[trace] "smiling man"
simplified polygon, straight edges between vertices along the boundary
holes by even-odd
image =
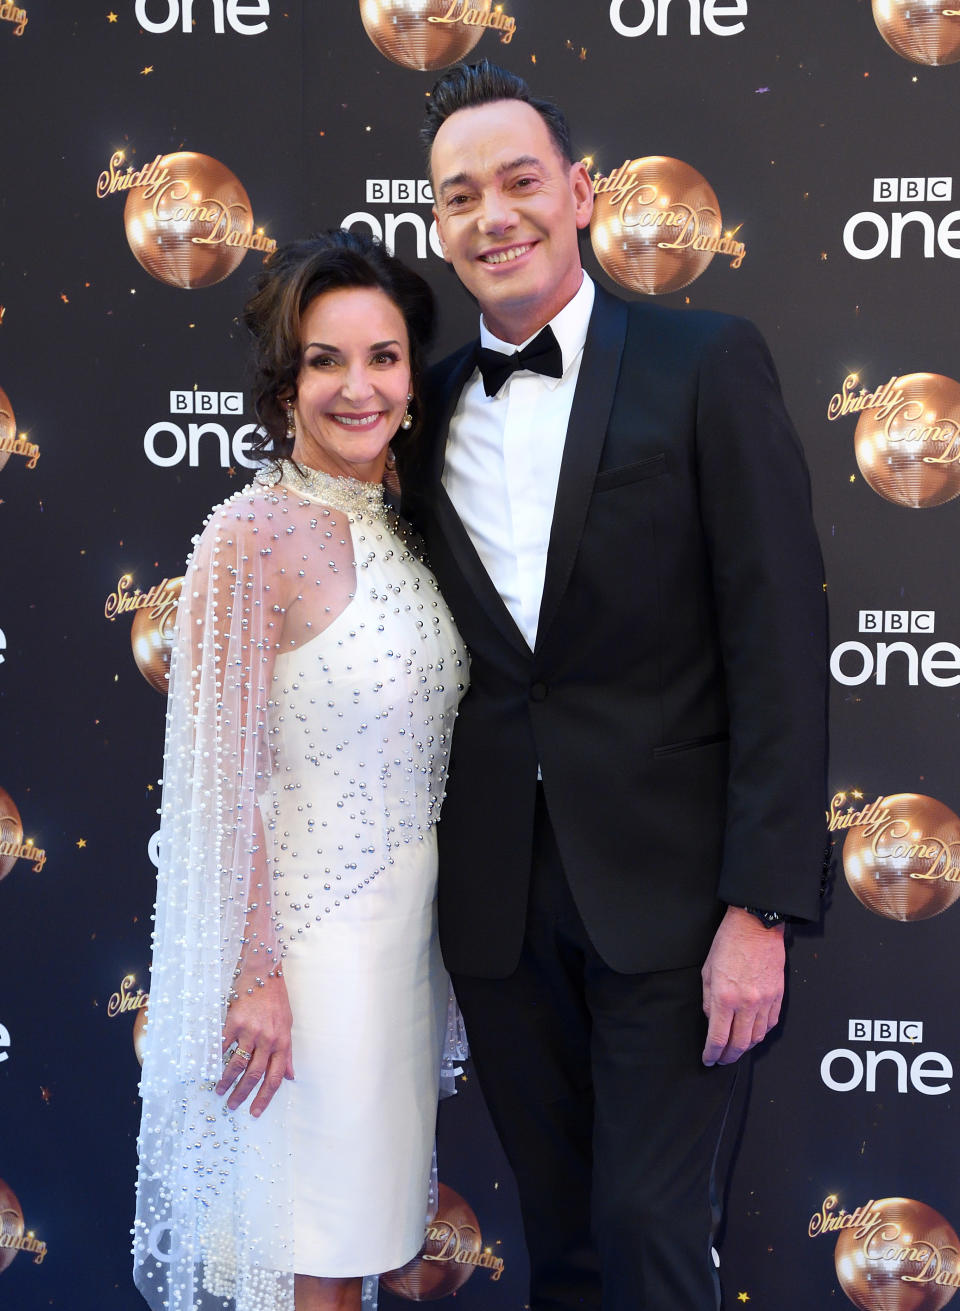
[[[584,275],[577,240],[593,212],[590,176],[572,155],[565,117],[513,75],[486,63],[450,70],[432,91],[425,128],[442,251],[481,310],[480,337],[435,368],[428,385],[425,441],[404,478],[407,512],[427,536],[434,569],[472,654],[472,688],[460,707],[440,840],[440,941],[463,1008],[479,1080],[518,1182],[531,1266],[532,1309],[602,1307],[607,1311],[714,1311],[720,1291],[710,1252],[723,1186],[715,1161],[741,1057],[777,1023],[784,986],[784,920],[816,918],[823,842],[826,635],[821,561],[812,522],[807,474],[766,347],[751,324],[727,316],[621,302]]]

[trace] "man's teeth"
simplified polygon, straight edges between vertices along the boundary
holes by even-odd
[[[485,263],[497,264],[513,260],[524,254],[530,249],[530,245],[525,245],[512,248],[505,251],[493,253],[482,257]]]

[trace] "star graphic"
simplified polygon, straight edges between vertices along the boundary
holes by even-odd
[[[141,71],[141,75],[147,75],[151,74],[154,70],[154,66],[145,66]]]
[[[86,838],[81,838],[76,842],[76,846],[81,849],[86,847],[87,843]]]
[[[748,1293],[744,1292],[739,1292],[738,1295],[737,1300],[742,1303],[747,1303],[750,1299]]]
[[[854,789],[852,792],[853,797],[857,799],[863,799],[863,793],[858,789]]]
[[[110,24],[118,22],[118,17],[115,12],[111,12],[107,14],[107,19]]]

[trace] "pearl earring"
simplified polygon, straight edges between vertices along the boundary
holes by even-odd
[[[407,403],[405,411],[400,424],[401,428],[407,431],[413,426],[413,417],[410,411],[410,403],[413,399],[413,393],[409,393],[407,397]]]

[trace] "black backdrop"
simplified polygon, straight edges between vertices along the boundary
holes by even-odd
[[[244,388],[243,342],[235,323],[258,253],[217,284],[188,290],[147,274],[124,237],[124,194],[97,197],[97,179],[117,149],[136,167],[174,151],[207,154],[243,181],[257,226],[279,242],[362,213],[396,227],[396,252],[415,261],[430,203],[379,202],[367,181],[423,178],[415,130],[435,73],[392,63],[366,35],[355,0],[118,0],[100,5],[32,1],[0,7],[0,382],[16,421],[0,427],[0,527],[4,566],[0,606],[3,851],[0,867],[0,1306],[26,1311],[47,1306],[125,1311],[140,1304],[128,1274],[138,1100],[131,1014],[113,994],[147,992],[153,871],[148,848],[156,826],[165,702],[133,662],[129,613],[108,622],[103,607],[125,573],[140,590],[177,575],[208,507],[243,484],[248,471],[208,430],[191,458],[173,459],[200,415],[171,415],[171,391],[230,393]],[[906,640],[918,650],[960,641],[953,560],[959,505],[913,508],[869,486],[855,460],[856,414],[828,422],[827,403],[853,371],[872,389],[894,376],[925,373],[931,423],[960,419],[953,300],[958,268],[948,233],[925,254],[921,218],[906,225],[899,257],[854,258],[843,232],[854,214],[922,211],[939,225],[954,201],[873,201],[875,178],[953,178],[952,119],[960,71],[901,55],[881,37],[960,25],[936,4],[854,0],[614,0],[512,0],[513,40],[487,30],[475,50],[519,72],[569,111],[576,147],[604,174],[625,160],[660,154],[687,162],[708,179],[748,252],[739,270],[718,254],[702,276],[664,300],[746,314],[767,334],[809,459],[830,586],[833,644]],[[793,935],[785,1026],[755,1063],[750,1120],[739,1144],[720,1256],[726,1303],[792,1311],[849,1300],[869,1311],[935,1311],[954,1295],[951,1225],[960,1225],[953,1063],[960,1055],[951,983],[960,909],[919,918],[923,852],[877,865],[872,882],[905,888],[903,918],[869,909],[850,891],[838,845],[825,924]],[[831,782],[841,812],[902,793],[913,841],[960,841],[928,798],[960,811],[954,739],[960,706],[952,676],[908,678],[909,651],[891,654],[884,681],[834,682]],[[477,1269],[456,1295],[467,1309],[523,1306],[525,1272],[515,1195],[470,1076],[441,1116],[441,1178],[470,1204],[503,1275]],[[864,1204],[939,1255],[940,1283],[918,1254],[879,1262],[869,1227],[853,1232],[867,1266],[834,1264],[832,1236],[811,1243],[810,1221],[831,1194],[848,1212]],[[442,353],[475,331],[475,309],[430,248],[420,264],[442,300]],[[934,612],[934,635],[863,633],[865,611]],[[894,1021],[893,1036],[867,1041],[850,1021]],[[229,440],[251,417],[211,414]],[[12,807],[44,860],[24,854]],[[865,657],[850,649],[837,666],[849,680]],[[40,449],[33,468],[14,443],[15,432]],[[960,889],[950,853],[938,889]],[[878,230],[868,218],[853,239],[869,248]],[[590,274],[611,285],[584,241]],[[382,21],[392,1],[363,0]],[[926,1206],[944,1220],[937,1238]]]

